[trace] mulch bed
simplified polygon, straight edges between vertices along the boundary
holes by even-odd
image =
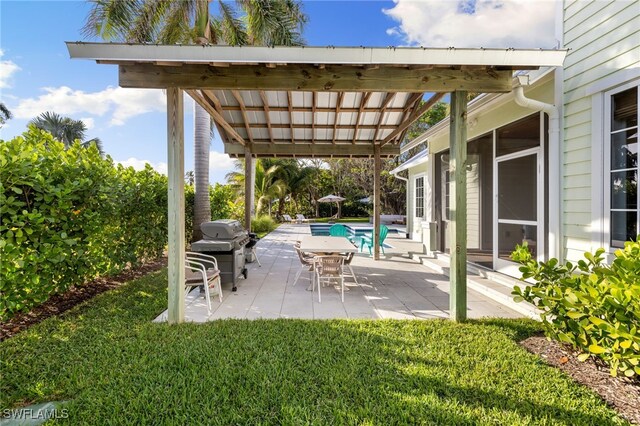
[[[106,291],[114,289],[130,281],[160,269],[168,264],[166,257],[145,264],[134,269],[127,270],[117,275],[104,278],[99,278],[84,285],[80,286],[73,286],[65,293],[53,296],[47,301],[41,305],[26,313],[19,313],[5,322],[0,322],[0,342],[5,340],[38,323],[52,316],[59,315],[75,306],[88,300],[97,295]]]
[[[527,350],[538,355],[547,363],[560,369],[577,381],[593,390],[598,394],[623,417],[632,423],[640,425],[640,379],[631,380],[625,377],[611,377],[608,368],[590,358],[584,362],[578,361],[576,352],[569,346],[553,341],[549,341],[543,336],[533,336],[519,343]]]

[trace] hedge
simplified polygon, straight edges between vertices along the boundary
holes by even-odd
[[[4,320],[16,312],[28,310],[48,299],[51,295],[63,292],[73,285],[80,285],[98,276],[113,274],[162,254],[167,241],[167,179],[149,166],[140,171],[114,164],[110,157],[102,158],[95,147],[84,148],[77,143],[67,149],[46,132],[31,128],[26,133],[9,141],[0,141],[0,320]]]

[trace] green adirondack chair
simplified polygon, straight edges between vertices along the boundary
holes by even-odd
[[[329,235],[332,236],[339,236],[347,238],[347,239],[353,243],[354,243],[354,238],[350,233],[346,226],[345,226],[341,224],[335,224],[330,227],[329,231]]]
[[[329,235],[332,236],[339,236],[348,237],[349,233],[347,229],[344,225],[340,224],[335,224],[330,227],[329,231]]]
[[[364,251],[364,247],[367,246],[369,251],[370,256],[372,254],[373,240],[373,235],[368,234],[361,237],[360,250],[361,252]],[[380,241],[379,241],[381,249],[384,255],[384,240],[386,239],[388,232],[388,227],[384,225],[381,225],[380,230]]]

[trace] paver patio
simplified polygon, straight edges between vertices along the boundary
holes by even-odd
[[[351,278],[345,278],[345,302],[341,302],[339,290],[329,286],[322,288],[322,302],[318,303],[318,295],[307,290],[313,273],[304,271],[295,287],[293,283],[300,264],[293,246],[295,241],[310,233],[309,224],[283,224],[260,241],[257,246],[257,251],[262,267],[255,262],[246,265],[249,271],[247,280],[239,279],[237,292],[231,292],[231,284],[223,285],[223,302],[219,303],[217,296],[212,296],[212,312],[208,314],[205,299],[196,290],[186,297],[185,317],[187,321],[201,322],[226,318],[302,318],[307,319],[362,318],[424,319],[449,318],[449,278],[411,259],[407,253],[421,251],[420,243],[405,239],[403,234],[390,234],[385,242],[393,248],[385,248],[386,254],[380,261],[374,261],[368,254],[358,253],[352,263],[359,285],[355,284]],[[470,289],[468,295],[468,318],[493,317],[518,318],[522,315]],[[155,321],[166,321],[166,310]]]

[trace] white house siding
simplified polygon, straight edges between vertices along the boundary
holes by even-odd
[[[592,121],[604,119],[592,113],[592,87],[603,81],[616,81],[616,74],[622,74],[640,66],[640,4],[637,0],[591,1],[578,0],[564,2],[563,33],[564,47],[570,49],[564,64],[563,146],[562,191],[563,202],[562,227],[564,257],[569,260],[582,259],[583,252],[595,249],[592,239],[593,199],[592,176],[592,144],[602,144],[602,135],[592,134]]]
[[[467,134],[468,141],[474,139],[505,125],[535,113],[535,111],[517,105],[513,99],[512,94],[505,94],[484,107],[475,109],[471,106],[468,116],[469,124]],[[481,231],[479,220],[480,203],[478,177],[478,164],[475,164],[467,174],[468,237],[469,247],[476,248],[480,246]],[[414,179],[416,175],[423,173],[428,176],[428,164],[424,163],[410,168],[408,185],[409,193],[407,208],[408,231],[411,237],[418,240],[422,237],[420,224],[414,222]],[[525,88],[525,96],[544,102],[552,103],[554,98],[554,87],[553,74],[551,73],[543,77],[534,86]],[[428,138],[429,151],[434,154],[449,149],[449,135],[448,127]],[[433,204],[435,193],[439,188],[435,188],[431,198],[425,197],[425,203]]]

